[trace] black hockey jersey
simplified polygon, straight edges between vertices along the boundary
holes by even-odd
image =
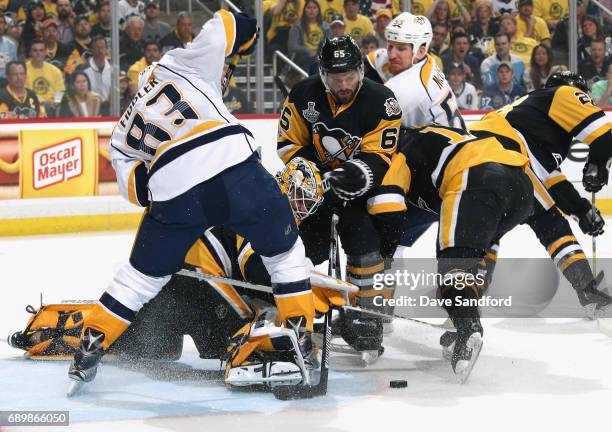
[[[390,163],[390,159],[396,148],[398,139],[401,119],[401,109],[392,91],[383,85],[364,79],[361,87],[354,98],[350,103],[338,106],[325,88],[319,76],[313,76],[299,83],[293,88],[282,109],[279,124],[278,154],[285,163],[294,157],[301,156],[316,163],[323,170],[335,168],[343,162],[353,158],[361,159],[373,170],[375,186],[380,183]]]
[[[401,212],[406,210],[406,202],[435,213],[439,213],[442,200],[450,185],[457,175],[469,168],[486,163],[494,162],[511,166],[526,166],[529,160],[520,153],[505,149],[502,145],[492,134],[476,136],[460,129],[440,126],[429,126],[407,131],[402,136],[401,143],[390,167],[375,195],[368,200],[368,210],[370,214]]]
[[[496,111],[488,114],[482,119],[469,125],[469,129],[474,133],[481,131],[491,132],[498,136],[505,146],[520,151],[529,158],[533,171],[547,188],[561,210],[569,214],[576,214],[581,211],[580,205],[584,205],[577,192],[560,171],[560,166],[567,156],[574,137],[590,146],[589,159],[598,164],[605,164],[612,156],[612,124],[601,109],[593,104],[590,96],[577,88],[568,86],[561,86],[553,88],[539,89]]]
[[[25,119],[45,117],[45,111],[43,105],[42,107],[37,96],[32,90],[26,88],[26,95],[22,100],[7,87],[0,89],[0,119]]]

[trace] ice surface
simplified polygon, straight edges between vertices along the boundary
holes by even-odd
[[[391,431],[395,430],[430,431],[570,431],[609,428],[607,414],[612,401],[612,339],[598,333],[596,323],[578,319],[489,319],[484,322],[485,331],[483,352],[467,385],[457,385],[448,364],[442,360],[438,344],[440,330],[410,322],[395,320],[395,332],[385,339],[386,353],[376,364],[366,369],[359,367],[359,357],[332,353],[329,396],[307,401],[279,402],[270,394],[231,392],[222,385],[218,362],[200,360],[192,344],[187,342],[183,357],[177,362],[134,365],[104,363],[95,381],[78,398],[66,399],[68,362],[45,362],[25,360],[20,351],[0,342],[0,410],[70,410],[71,430],[88,431],[187,431],[258,430],[303,431]],[[0,266],[2,277],[0,300],[0,335],[23,329],[28,317],[23,307],[28,304],[38,305],[41,291],[46,303],[70,299],[94,299],[99,297],[117,267],[128,258],[134,233],[97,233],[91,234],[0,239]],[[528,228],[520,227],[503,239],[500,257],[546,257],[546,253]],[[431,229],[405,256],[430,257],[434,255],[435,230]],[[608,232],[598,239],[598,257],[612,257],[612,235]],[[408,380],[407,389],[392,389],[387,385],[392,378]],[[590,237],[578,236],[587,254],[591,252]]]

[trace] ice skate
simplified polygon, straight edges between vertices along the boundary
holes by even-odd
[[[483,342],[482,337],[483,332],[482,327],[478,319],[458,319],[456,324],[458,328],[451,358],[451,365],[456,376],[459,382],[463,384],[467,381],[477,360],[481,350]]]
[[[81,341],[79,350],[75,356],[70,366],[68,375],[71,380],[67,393],[67,397],[71,397],[79,393],[85,384],[91,382],[95,378],[100,361],[104,353],[100,345],[104,339],[104,334],[94,329],[87,328]]]

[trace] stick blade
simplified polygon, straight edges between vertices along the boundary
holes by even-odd
[[[321,396],[325,394],[318,385],[314,386],[292,385],[283,385],[272,388],[272,392],[276,399],[285,401],[290,400],[310,399],[316,397]]]

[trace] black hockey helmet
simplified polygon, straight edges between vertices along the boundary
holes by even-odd
[[[584,78],[580,75],[576,73],[569,71],[560,71],[552,74],[547,80],[545,84],[545,88],[550,88],[565,85],[575,87],[587,93],[589,92],[589,88]]]
[[[351,36],[345,35],[329,39],[325,39],[318,56],[319,66],[322,72],[327,73],[340,73],[363,68],[363,60],[361,50]]]

